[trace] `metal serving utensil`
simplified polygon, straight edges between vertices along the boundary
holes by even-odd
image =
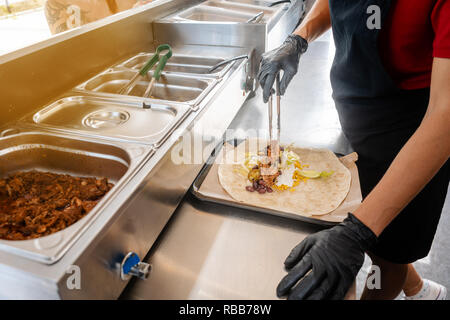
[[[172,51],[171,47],[167,44],[163,44],[158,46],[155,53],[148,61],[132,79],[123,87],[122,87],[118,93],[122,95],[128,95],[132,90],[138,81],[143,80],[154,65],[158,62],[158,64],[150,80],[150,82],[146,90],[145,89],[144,97],[150,96],[152,91],[153,87],[155,81],[159,80],[161,73],[170,57],[172,56]],[[167,53],[160,57],[160,52],[167,50]]]
[[[263,18],[264,17],[264,13],[265,12],[261,11],[259,12],[251,18],[247,20],[247,23],[256,23],[260,22]]]
[[[208,70],[208,73],[212,73],[214,71],[218,68],[222,66],[237,60],[246,59],[248,58],[248,55],[240,55],[220,62],[213,66]]]
[[[268,102],[269,131],[269,139],[270,157],[267,159],[271,164],[269,168],[263,168],[264,170],[260,173],[263,175],[273,175],[277,173],[279,164],[280,148],[280,129],[281,125],[280,116],[281,103],[280,90],[280,75],[278,74],[276,78],[276,92],[272,87]],[[273,103],[273,95],[276,94],[276,110],[275,115],[276,129],[274,132],[273,124],[274,120]]]

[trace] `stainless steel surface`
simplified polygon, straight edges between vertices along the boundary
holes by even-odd
[[[97,135],[94,142],[117,145],[126,144],[130,158],[139,162],[135,171],[127,179],[117,194],[109,199],[107,204],[67,251],[54,264],[46,264],[0,249],[0,298],[76,299],[85,298],[116,298],[128,282],[120,279],[120,263],[128,252],[132,251],[144,257],[153,244],[204,164],[205,159],[196,159],[193,163],[175,162],[173,156],[180,152],[186,133],[193,137],[192,145],[199,137],[206,153],[210,152],[216,141],[227,128],[249,94],[254,67],[246,62],[237,62],[221,77],[189,77],[165,73],[169,79],[185,79],[177,87],[200,89],[204,95],[187,116],[167,138],[146,158],[148,145],[138,144],[138,149],[128,149],[133,143],[120,140],[104,140]],[[71,89],[104,71],[111,72],[127,70],[108,70],[113,66],[142,52],[152,52],[159,43],[169,43],[177,54],[226,58],[256,52],[255,57],[267,47],[267,31],[274,27],[264,24],[188,22],[163,23],[159,19],[201,2],[182,0],[157,0],[148,5],[119,14],[54,37],[49,40],[0,58],[0,76],[7,78],[0,90],[1,117],[0,124],[6,139],[13,136],[15,131],[39,130],[42,134],[57,135],[79,141],[92,140],[73,128],[64,131],[40,124],[16,123],[28,114],[33,114],[62,97],[75,96]],[[131,119],[131,114],[112,110],[95,110],[83,123],[94,129],[124,124]],[[127,105],[126,101],[155,103],[156,100],[120,96],[96,91],[83,91],[83,95],[99,98],[113,98]],[[77,289],[70,285],[72,273],[80,270],[81,288]],[[201,86],[201,81],[216,81],[217,85],[205,90]],[[278,11],[272,21],[278,21],[286,11]],[[163,103],[160,99],[157,104],[173,107],[175,103]],[[197,81],[186,85],[193,78]],[[185,96],[178,91],[175,95]],[[62,126],[73,120],[68,119]]]
[[[155,38],[162,43],[176,43],[183,46],[180,48],[174,48],[174,52],[178,52],[181,49],[187,54],[191,54],[198,55],[198,50],[207,48],[208,52],[211,56],[219,56],[228,59],[240,55],[247,54],[252,55],[248,62],[247,71],[248,77],[253,80],[256,76],[259,62],[262,53],[266,50],[267,42],[267,32],[265,24],[245,24],[221,23],[171,22],[162,18],[161,20],[155,21],[153,25]],[[220,47],[210,45],[218,42],[222,44]]]
[[[213,0],[210,0],[189,8],[183,11],[168,16],[163,20],[176,22],[178,21],[204,23],[218,22],[225,23],[238,23],[242,24],[259,23],[267,24],[269,32],[288,8],[295,7],[297,2],[303,0],[293,0],[293,3],[274,7],[260,6],[253,4],[233,3],[233,2]]]
[[[131,281],[121,297],[123,299],[193,299],[277,299],[275,288],[285,273],[283,262],[292,248],[308,235],[322,228],[301,222],[254,213],[244,210],[216,205],[204,205],[189,196],[173,216],[156,247],[153,248],[147,261],[151,261],[153,268],[151,277],[146,281]],[[349,292],[347,298],[354,298],[354,287]]]
[[[174,215],[157,246],[153,249],[147,262],[151,262],[153,266],[152,276],[145,282],[132,282],[123,295],[123,299],[276,299],[275,288],[279,281],[284,276],[283,262],[291,249],[302,239],[319,228],[303,223],[218,205],[206,205],[188,197]]]
[[[106,177],[110,182],[115,184],[114,188],[104,197],[88,215],[62,231],[38,239],[16,241],[6,240],[0,240],[0,250],[48,264],[52,264],[59,260],[62,256],[85,231],[96,217],[101,214],[102,210],[121,189],[124,184],[138,167],[141,161],[152,154],[153,150],[147,147],[122,144],[112,145],[107,143],[76,137],[68,137],[46,133],[30,132],[23,132],[0,138],[0,173],[2,177],[20,171],[34,170],[68,174],[79,176]]]
[[[244,65],[240,64],[221,81],[222,85],[212,89],[211,99],[206,99],[196,112],[190,114],[186,120],[182,122],[176,131],[158,148],[150,159],[143,161],[140,167],[122,188],[120,193],[112,199],[88,228],[56,263],[47,265],[7,252],[0,251],[0,298],[42,299],[117,298],[127,283],[120,278],[120,263],[127,252],[133,251],[144,257],[152,245],[203,165],[203,160],[192,163],[178,163],[173,161],[173,155],[179,152],[184,140],[184,134],[201,140],[205,131],[222,134],[240,108],[248,93],[242,92],[240,88]],[[72,270],[81,270],[81,290],[69,286]],[[209,140],[203,141],[205,152],[211,152]],[[6,134],[16,131],[7,127]]]
[[[296,27],[304,16],[306,11],[305,3],[309,0],[291,0],[291,4],[282,4],[273,8],[281,8],[282,16],[280,13],[277,21],[268,26],[270,30],[268,34],[267,45],[266,49],[271,50],[277,47],[282,44],[288,35],[293,32]]]
[[[120,100],[89,96],[68,96],[60,99],[32,115],[25,118],[23,122],[31,122],[36,126],[54,129],[65,132],[76,132],[83,135],[93,136],[145,143],[157,147],[167,138],[190,111],[189,107],[182,105],[168,105],[153,103],[149,103],[150,108],[143,108],[144,101]]]
[[[283,262],[291,249],[309,234],[318,231],[320,227],[256,212],[203,202],[188,197],[173,215],[172,219],[145,261],[152,263],[154,268],[152,276],[145,282],[131,282],[121,298],[128,299],[276,299],[275,289],[279,281],[286,273],[283,267]],[[299,74],[293,79],[283,99],[281,142],[302,146],[327,148],[337,153],[347,154],[351,152],[348,142],[343,136],[332,98],[329,80],[329,72],[334,52],[334,46],[328,34],[312,43],[300,62]],[[255,134],[261,129],[267,128],[267,106],[263,103],[260,89],[255,98],[248,100],[231,124],[230,129],[253,130]],[[234,133],[238,137],[243,138],[248,132]],[[300,98],[302,103],[298,104]]]
[[[216,79],[192,77],[186,75],[168,74],[163,73],[159,81],[155,83],[150,99],[162,103],[186,103],[195,106],[206,96],[216,83]],[[114,69],[109,69],[75,88],[78,91],[99,94],[106,97],[114,97],[118,98],[123,96],[118,92],[135,76],[136,71],[132,70]],[[139,79],[130,89],[128,96],[143,97],[154,71],[150,71],[147,76]]]
[[[202,0],[156,0],[149,4],[122,12],[114,15],[69,31],[53,36],[46,40],[14,52],[0,56],[0,79],[5,79],[0,87],[0,104],[2,108],[0,112],[0,127],[21,117],[30,112],[32,106],[38,107],[49,103],[68,90],[83,82],[109,67],[140,52],[150,52],[155,50],[152,21],[163,17],[179,10],[187,5],[194,5]]]
[[[215,42],[219,42],[230,49],[243,47],[251,49],[246,52],[237,53],[240,54],[245,53],[249,54],[252,50],[252,56],[249,60],[248,74],[251,79],[255,79],[260,59],[262,53],[268,50],[280,45],[284,40],[296,27],[304,13],[305,6],[303,0],[292,0],[291,4],[285,4],[275,7],[276,11],[268,22],[255,24],[241,23],[220,22],[214,23],[202,21],[186,20],[173,20],[171,15],[153,22],[154,37],[161,43],[172,43],[183,44],[185,48],[189,46],[208,46]],[[228,59],[234,56],[232,54],[226,54]],[[227,50],[220,50],[223,55]]]

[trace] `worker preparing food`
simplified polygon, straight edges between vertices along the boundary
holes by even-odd
[[[342,299],[350,287],[363,263],[365,251],[381,271],[381,288],[365,289],[361,299],[395,299],[403,289],[406,299],[445,299],[446,288],[434,282],[422,279],[411,264],[429,253],[449,185],[450,125],[450,2],[445,0],[351,1],[318,0],[299,27],[277,48],[264,54],[258,77],[264,92],[264,101],[268,101],[277,75],[283,71],[280,87],[281,94],[285,93],[290,81],[297,72],[300,58],[311,42],[331,27],[336,47],[336,51],[331,73],[333,96],[344,133],[359,156],[358,166],[364,200],[359,208],[348,215],[344,222],[332,228],[309,236],[293,249],[285,262],[288,273],[278,285],[277,294],[292,299]]]

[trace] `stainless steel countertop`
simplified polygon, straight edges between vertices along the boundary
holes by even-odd
[[[147,281],[133,280],[124,291],[122,298],[127,299],[276,299],[275,290],[276,286],[285,273],[283,261],[293,247],[309,234],[318,231],[320,227],[300,222],[250,211],[202,202],[188,195],[179,207],[145,260],[153,265],[152,273]],[[343,137],[331,95],[331,87],[329,81],[329,72],[334,54],[334,46],[329,32],[310,45],[308,52],[301,59],[299,73],[293,80],[282,100],[281,141],[287,143],[293,142],[297,145],[329,148],[335,152],[346,154],[351,151],[346,139]],[[267,127],[267,107],[262,101],[261,90],[258,90],[257,95],[246,102],[230,126],[231,129],[259,129]]]

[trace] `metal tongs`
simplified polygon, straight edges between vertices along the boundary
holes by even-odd
[[[158,46],[155,53],[133,78],[123,87],[122,87],[118,93],[122,95],[129,95],[133,88],[135,87],[136,83],[144,79],[153,66],[157,63],[158,64],[152,76],[143,96],[144,97],[150,97],[153,89],[154,82],[160,80],[161,73],[165,66],[167,62],[172,56],[172,48],[168,44],[164,44]],[[168,51],[164,55],[160,56],[161,52],[166,50]]]
[[[271,175],[276,174],[278,171],[280,151],[280,105],[281,101],[280,90],[280,76],[278,73],[276,77],[276,111],[275,114],[276,130],[274,130],[273,125],[274,120],[273,103],[273,95],[275,92],[272,88],[268,103],[269,119],[269,138],[270,136],[269,144],[270,154],[268,153],[269,158],[271,165],[264,174]]]
[[[258,23],[262,20],[264,16],[264,12],[262,11],[259,12],[251,18],[246,21],[248,23]]]
[[[208,73],[211,73],[220,67],[228,64],[229,63],[239,60],[243,59],[247,59],[250,57],[247,54],[238,56],[225,60],[220,62],[213,66],[209,69],[208,68]]]

